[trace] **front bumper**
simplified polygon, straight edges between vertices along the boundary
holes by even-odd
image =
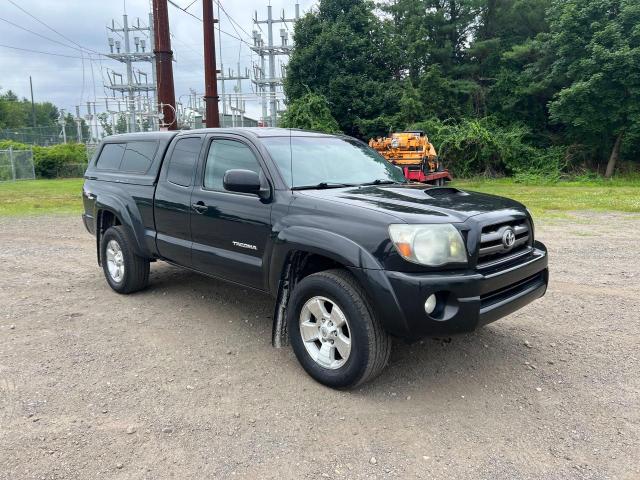
[[[548,262],[546,246],[536,241],[531,255],[515,264],[491,273],[481,273],[477,271],[467,271],[456,273],[419,274],[387,271],[383,271],[390,288],[386,289],[384,303],[383,323],[390,333],[410,340],[428,336],[442,336],[472,331],[480,326],[493,322],[519,309],[545,294],[548,283]],[[424,307],[426,298],[432,294],[437,294],[438,306],[431,316],[427,314]],[[378,295],[378,301],[384,297]],[[390,308],[390,303],[396,304]]]

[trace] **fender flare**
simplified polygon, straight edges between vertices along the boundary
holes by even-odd
[[[379,314],[386,330],[391,334],[400,335],[407,329],[407,322],[382,267],[374,257],[360,245],[341,235],[312,227],[289,227],[278,234],[271,257],[269,273],[269,290],[276,298],[272,330],[272,345],[277,348],[287,344],[286,311],[291,291],[295,288],[296,279],[293,273],[297,266],[298,257],[297,253],[322,255],[333,260],[347,268],[356,278],[368,293],[373,307]]]
[[[127,203],[118,197],[107,193],[102,195],[96,200],[94,210],[94,216],[96,224],[96,238],[98,251],[99,253],[100,244],[102,213],[106,211],[110,212],[118,218],[121,224],[129,228],[133,237],[133,246],[136,254],[143,257],[149,257],[152,255],[145,246],[144,241],[144,226],[136,205],[127,205]]]
[[[383,268],[374,257],[360,245],[353,241],[336,233],[313,227],[293,226],[282,229],[274,241],[273,250],[270,261],[268,290],[273,294],[277,294],[283,270],[292,252],[298,251],[325,256],[347,267],[363,269],[381,270]]]

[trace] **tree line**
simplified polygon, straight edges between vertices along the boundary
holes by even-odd
[[[12,90],[0,91],[0,140],[18,140],[25,143],[41,144],[62,143],[62,136],[55,141],[50,141],[61,134],[60,111],[52,102],[36,102],[32,105],[31,101],[26,98],[19,98]],[[64,116],[65,133],[69,142],[77,142],[77,126],[75,118],[71,113],[67,112]],[[83,118],[81,124],[83,138],[87,139],[89,135],[89,128]]]
[[[288,106],[281,123],[286,126],[338,131],[365,139],[408,128],[422,128],[458,174],[526,174],[559,175],[567,171],[594,170],[611,177],[615,169],[637,169],[640,156],[640,3],[636,0],[388,0],[377,3],[367,0],[320,0],[317,6],[295,24],[294,46],[288,66],[285,87]]]

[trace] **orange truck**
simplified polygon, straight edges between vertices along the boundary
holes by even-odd
[[[391,163],[402,168],[405,177],[409,180],[441,186],[447,181],[452,180],[450,172],[441,167],[435,148],[430,142],[424,131],[415,131],[393,132],[390,137],[371,138],[368,145],[376,150]]]

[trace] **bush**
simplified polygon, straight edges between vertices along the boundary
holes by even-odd
[[[73,177],[81,176],[86,168],[87,160],[86,148],[84,144],[72,143],[55,145],[46,147],[38,146],[33,146],[9,140],[0,140],[0,150],[7,150],[11,148],[14,150],[26,150],[33,149],[33,158],[36,176],[38,178],[54,178],[74,176]]]
[[[531,133],[526,127],[519,125],[504,127],[497,124],[491,117],[479,119],[467,118],[457,122],[432,119],[414,124],[412,128],[424,130],[436,149],[445,166],[458,176],[466,177],[476,175],[494,176],[502,174],[520,176],[537,176],[557,181],[564,168],[564,150],[558,147],[540,148],[533,147],[527,140]]]
[[[76,176],[79,168],[83,170],[81,167],[71,167],[71,165],[76,165],[80,164],[86,167],[87,161],[86,152],[86,148],[84,144],[72,143],[74,144],[62,144],[46,147],[34,147],[34,161],[36,176],[42,178],[53,178],[69,176],[68,172],[74,172],[72,176]]]

